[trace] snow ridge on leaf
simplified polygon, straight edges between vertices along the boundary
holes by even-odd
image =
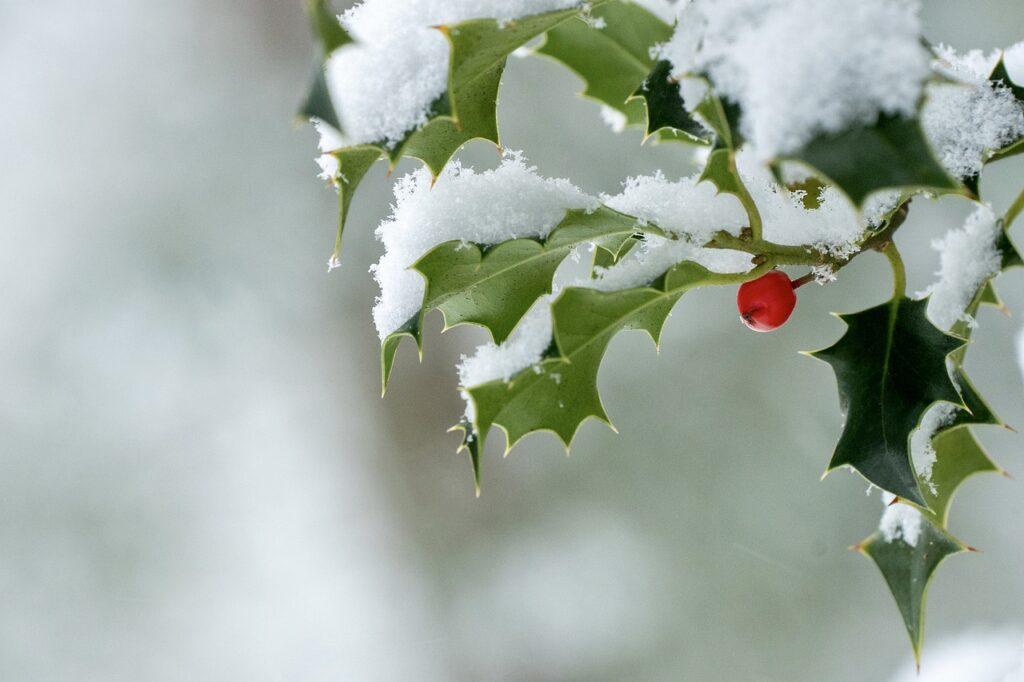
[[[478,324],[488,329],[496,343],[504,341],[522,317],[539,297],[550,292],[555,271],[572,250],[594,242],[606,251],[618,253],[624,242],[641,231],[652,232],[655,228],[638,226],[636,219],[604,206],[595,211],[571,210],[546,239],[515,239],[489,247],[452,241],[434,248],[412,266],[427,279],[423,310],[439,309],[444,316],[446,329],[465,323]]]

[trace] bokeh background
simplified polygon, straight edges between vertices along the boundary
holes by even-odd
[[[844,472],[819,480],[842,424],[830,368],[794,352],[830,344],[843,329],[827,310],[851,311],[882,301],[890,285],[882,258],[859,258],[834,287],[805,289],[794,320],[774,335],[749,334],[736,319],[730,290],[702,291],[684,300],[668,324],[660,356],[641,335],[621,335],[611,346],[599,382],[620,435],[592,422],[583,429],[569,458],[549,436],[533,436],[503,460],[497,438],[485,456],[483,497],[474,498],[470,465],[446,430],[462,411],[453,364],[481,338],[477,330],[440,331],[432,318],[422,365],[403,347],[388,398],[379,399],[377,343],[369,312],[376,291],[366,267],[380,255],[372,230],[387,210],[391,185],[380,165],[369,175],[353,208],[341,270],[325,274],[333,239],[335,195],[315,178],[313,131],[292,124],[314,54],[299,0],[96,0],[92,2],[4,0],[0,13],[0,382],[0,680],[339,680],[546,679],[884,680],[906,665],[911,653],[897,611],[873,565],[845,549],[875,527],[882,506],[859,478]],[[500,101],[506,146],[523,150],[546,175],[570,177],[589,192],[614,191],[624,176],[663,167],[670,176],[691,172],[690,156],[680,146],[639,147],[639,133],[609,134],[573,76],[553,62],[512,59]],[[985,553],[952,559],[937,576],[929,598],[930,641],[976,626],[1024,631],[1024,500],[1019,483],[991,476],[969,482],[954,509],[954,531]],[[1007,422],[1024,425],[1024,390],[1011,348],[1024,310],[1024,273],[1001,276],[999,286],[1017,321],[986,310],[968,367]],[[1016,0],[933,1],[923,10],[928,37],[962,48],[1004,46],[1023,38],[1024,6]],[[927,243],[968,214],[965,201],[916,202],[902,237],[915,289],[926,287],[938,262]],[[1024,181],[1024,160],[1016,158],[985,171],[982,191],[1001,212]],[[1023,437],[987,428],[980,436],[1007,470],[1024,477]],[[494,148],[475,142],[461,156],[481,168],[497,163]]]

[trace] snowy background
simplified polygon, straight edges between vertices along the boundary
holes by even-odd
[[[879,505],[858,478],[840,472],[818,482],[841,425],[831,370],[793,351],[827,345],[842,332],[827,310],[855,310],[878,302],[890,287],[883,259],[864,257],[842,272],[839,286],[804,290],[794,320],[772,336],[748,333],[736,319],[730,291],[707,291],[683,301],[669,324],[659,356],[639,334],[616,339],[600,377],[619,436],[596,424],[586,426],[569,459],[552,439],[534,435],[503,461],[495,438],[485,462],[483,498],[474,499],[470,467],[445,429],[462,411],[452,367],[482,337],[470,329],[440,337],[433,318],[423,365],[403,347],[387,400],[378,400],[377,340],[369,313],[376,288],[365,268],[380,255],[371,230],[386,212],[391,187],[380,165],[369,174],[351,214],[342,269],[323,272],[333,243],[334,194],[315,179],[313,131],[290,126],[314,53],[298,0],[28,2],[0,1],[0,84],[8,99],[0,111],[0,379],[0,680],[142,680],[642,679],[863,680],[903,675],[911,653],[898,614],[874,566],[844,549],[876,527]],[[966,485],[953,512],[953,530],[985,553],[949,560],[932,585],[924,666],[1019,644],[1024,634],[1024,497],[1019,483],[985,476]],[[679,146],[638,148],[639,134],[608,135],[595,105],[578,99],[576,78],[544,59],[512,60],[501,95],[501,120],[507,146],[524,149],[543,175],[571,178],[588,192],[615,192],[624,176],[661,168],[673,176],[693,170]],[[1024,388],[1011,356],[1024,312],[1024,273],[1015,270],[998,281],[1016,321],[986,310],[968,369],[1008,423],[1024,426]],[[923,13],[926,36],[962,48],[1004,46],[1021,39],[1024,6],[1014,0],[954,4],[932,0]],[[938,258],[926,245],[970,212],[967,202],[916,202],[903,236],[914,291],[930,283]],[[981,189],[1001,213],[1024,180],[1024,158],[986,170]],[[1019,478],[1024,477],[1024,439],[993,429],[978,429],[994,458]],[[494,149],[476,142],[462,156],[481,168],[497,165]],[[969,633],[944,653],[943,640]]]

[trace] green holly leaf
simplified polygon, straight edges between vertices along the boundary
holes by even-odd
[[[331,9],[327,0],[306,0],[306,10],[311,24],[311,28],[320,48],[318,57],[307,93],[297,115],[302,122],[315,118],[319,119],[341,131],[340,122],[326,83],[323,64],[334,50],[353,41],[342,26],[336,15]]]
[[[504,341],[522,317],[539,297],[550,292],[555,271],[572,250],[591,242],[597,242],[606,251],[617,254],[625,242],[640,231],[636,219],[605,207],[590,213],[582,210],[571,210],[546,239],[516,239],[488,247],[457,241],[443,243],[429,252],[412,266],[427,279],[423,307],[425,311],[439,309],[444,317],[446,330],[459,324],[472,323],[488,328],[496,344]]]
[[[730,194],[739,197],[746,191],[738,171],[733,150],[725,148],[720,148],[711,152],[699,181],[711,181],[720,193]]]
[[[830,364],[836,374],[842,408],[846,415],[846,424],[827,471],[846,465],[853,467],[873,484],[895,495],[922,505],[926,504],[917,482],[909,451],[909,437],[929,407],[940,400],[962,406],[961,399],[949,375],[946,364],[948,356],[965,343],[935,328],[925,314],[927,299],[917,301],[900,296],[887,303],[858,313],[838,316],[848,325],[844,335],[834,346],[809,354]]]
[[[601,269],[606,269],[616,264],[620,260],[636,246],[641,243],[642,238],[636,237],[625,240],[616,249],[614,243],[610,245],[605,245],[597,244],[594,250],[590,272],[592,277],[596,277]]]
[[[911,640],[916,660],[920,661],[920,653],[923,640],[923,618],[928,585],[938,565],[948,557],[969,550],[964,545],[950,536],[926,518],[921,518],[921,534],[913,545],[898,537],[889,542],[877,532],[854,548],[873,561],[882,574],[896,602]]]
[[[450,428],[449,432],[462,431],[462,440],[457,450],[457,453],[465,451],[469,454],[474,474],[474,480],[476,495],[478,498],[481,493],[481,447],[480,439],[476,437],[472,425],[468,420],[464,418],[456,425]]]
[[[650,72],[633,94],[630,100],[643,102],[646,113],[646,139],[661,132],[661,139],[678,139],[699,144],[707,144],[711,142],[708,130],[686,110],[681,92],[681,85],[672,77],[670,61],[662,60],[655,64]]]
[[[397,351],[403,339],[408,338],[412,339],[416,344],[420,359],[422,359],[422,326],[423,318],[422,311],[383,339],[381,349],[381,368],[382,396],[386,393]]]
[[[465,389],[473,403],[475,416],[472,426],[482,447],[491,427],[496,425],[505,431],[508,451],[527,434],[538,431],[551,431],[568,448],[581,424],[591,417],[612,426],[602,404],[597,387],[597,373],[605,351],[613,336],[624,329],[644,330],[657,344],[665,321],[674,305],[685,292],[695,287],[735,282],[735,276],[717,275],[691,262],[682,262],[649,286],[613,292],[581,288],[567,288],[552,305],[554,342],[546,356],[537,366],[522,370],[507,382],[498,380]]]
[[[652,47],[669,39],[672,33],[672,28],[645,9],[634,3],[615,1],[594,9],[591,14],[594,20],[603,21],[603,27],[598,28],[593,21],[571,20],[560,24],[546,33],[544,41],[534,52],[551,58],[563,64],[583,79],[585,86],[583,95],[615,109],[626,115],[629,124],[643,124],[645,119],[642,102],[628,100],[647,76],[653,63],[650,53]]]
[[[369,169],[381,156],[381,148],[370,145],[358,145],[343,148],[330,153],[338,160],[338,170],[333,180],[338,189],[338,229],[331,263],[336,263],[340,255],[343,232],[352,199],[356,190]]]
[[[382,143],[358,145],[361,159],[372,148],[388,158],[392,171],[402,157],[416,158],[423,162],[435,177],[440,174],[453,155],[470,140],[480,138],[499,144],[496,109],[499,86],[508,55],[522,45],[580,13],[583,8],[574,8],[524,17],[510,22],[500,23],[492,19],[475,19],[439,28],[451,44],[447,91],[431,105],[427,123],[407,134],[404,139],[389,147]],[[329,115],[329,94],[320,69],[316,85],[322,89],[313,103],[321,113],[318,117]],[[343,233],[347,206],[358,185],[358,181],[350,177],[348,194],[339,213],[339,234]],[[345,148],[337,152],[343,154],[352,148]],[[605,3],[599,0],[594,7]],[[340,117],[333,118],[336,124]]]
[[[739,123],[741,112],[737,104],[717,97],[710,88],[701,103],[694,109],[715,133],[715,147],[719,149],[724,148],[731,150],[736,150],[745,142],[739,131]]]
[[[341,131],[341,124],[327,85],[323,67],[319,64],[314,67],[314,71],[305,97],[296,115],[297,122],[304,123],[312,119],[318,119]]]
[[[322,53],[325,57],[331,54],[335,49],[352,42],[352,38],[340,23],[337,13],[332,10],[329,0],[306,0],[306,11],[310,21],[313,34],[318,40]]]
[[[1002,469],[993,462],[983,447],[973,434],[971,429],[965,426],[956,426],[942,431],[933,438],[932,443],[936,453],[936,460],[933,467],[929,485],[922,486],[927,508],[922,508],[922,513],[940,528],[948,528],[949,508],[958,489],[965,480],[976,474],[989,472],[996,473],[1004,473]]]
[[[917,119],[882,115],[875,124],[858,126],[842,132],[819,135],[799,151],[787,157],[804,163],[816,169],[841,190],[859,207],[871,192],[895,187],[929,191],[952,192],[963,191],[962,186],[950,177],[935,158]]]

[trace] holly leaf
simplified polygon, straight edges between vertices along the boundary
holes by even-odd
[[[352,38],[340,23],[336,12],[332,10],[330,0],[306,0],[306,11],[310,21],[312,32],[319,42],[322,53],[325,57],[331,54],[335,49],[352,42]]]
[[[662,133],[662,140],[669,136],[698,144],[709,144],[711,140],[707,129],[687,111],[681,92],[681,85],[671,76],[671,63],[662,59],[655,64],[649,74],[635,91],[629,101],[642,101],[646,112],[646,139],[658,133]]]
[[[829,363],[836,374],[842,408],[846,416],[844,430],[828,467],[828,472],[846,464],[854,468],[873,484],[897,496],[925,506],[926,502],[918,486],[909,451],[909,436],[919,423],[924,412],[934,403],[942,400],[962,407],[961,399],[948,373],[946,362],[949,355],[962,346],[964,342],[937,329],[926,317],[927,298],[917,301],[900,296],[887,303],[858,313],[838,316],[847,324],[847,331],[835,345],[809,355]]]
[[[338,229],[331,264],[335,264],[340,256],[341,246],[344,228],[352,199],[356,190],[369,169],[381,156],[381,148],[371,145],[358,145],[343,148],[329,153],[338,160],[338,169],[332,181],[338,187]]]
[[[799,151],[787,157],[807,164],[816,169],[832,183],[847,194],[859,208],[870,193],[878,190],[895,187],[916,190],[951,192],[963,191],[962,186],[951,178],[935,158],[917,119],[882,114],[875,124],[862,125],[840,132],[819,135]]]
[[[568,448],[580,426],[590,417],[611,425],[597,390],[597,374],[605,351],[613,336],[624,329],[644,330],[657,344],[665,321],[674,305],[685,292],[696,287],[735,281],[735,276],[717,275],[692,262],[683,262],[673,267],[650,286],[612,292],[583,288],[567,288],[553,304],[553,345],[538,365],[522,370],[507,382],[498,380],[465,389],[473,405],[473,428],[482,446],[491,427],[496,425],[505,431],[508,451],[527,434],[538,431],[551,431]]]
[[[407,133],[404,139],[391,147],[383,142],[359,145],[361,149],[374,148],[388,158],[392,171],[402,157],[416,158],[423,162],[436,178],[457,150],[472,139],[480,138],[499,144],[496,109],[499,86],[508,54],[536,37],[584,11],[581,7],[522,17],[514,21],[500,23],[492,19],[476,19],[438,28],[446,37],[450,46],[448,85],[446,92],[431,105],[427,123]],[[358,185],[358,181],[350,180],[350,191],[343,204],[347,206]],[[339,212],[339,234],[344,232],[346,209]],[[324,107],[324,97],[318,97],[318,106]],[[320,84],[329,99],[325,82]]]
[[[585,85],[582,95],[615,109],[626,115],[629,124],[643,124],[645,119],[642,102],[628,100],[647,76],[653,63],[650,53],[652,47],[669,39],[672,33],[671,27],[636,3],[615,1],[594,9],[591,14],[592,20],[569,20],[546,32],[543,43],[533,52],[559,61],[583,79]],[[599,28],[593,24],[595,20],[604,24]]]
[[[933,524],[929,519],[921,517],[921,533],[913,546],[900,537],[888,542],[878,531],[854,548],[875,563],[889,587],[901,614],[913,647],[915,658],[919,662],[923,636],[923,619],[926,597],[930,581],[939,564],[948,557],[969,550],[964,545]]]
[[[332,126],[337,130],[341,131],[341,124],[328,88],[323,67],[319,64],[314,67],[314,71],[305,97],[302,102],[296,115],[297,122],[305,123],[312,119],[318,119]]]
[[[397,351],[403,339],[408,338],[412,339],[416,344],[420,359],[422,359],[422,327],[423,317],[422,311],[383,339],[381,349],[381,366],[382,398],[386,393]]]
[[[468,420],[464,418],[456,425],[450,428],[449,432],[462,431],[462,441],[457,449],[457,453],[465,451],[470,457],[471,463],[473,468],[476,496],[479,497],[481,493],[481,444],[474,431],[472,425]]]
[[[591,277],[597,277],[601,269],[606,269],[614,265],[643,240],[639,237],[634,237],[626,240],[615,248],[614,243],[610,245],[596,244],[593,254],[592,262],[590,271]]]
[[[940,528],[948,528],[949,509],[954,496],[962,483],[975,474],[990,472],[995,473],[1006,473],[993,462],[970,428],[962,425],[942,431],[933,438],[932,443],[936,453],[936,460],[933,466],[929,485],[922,487],[927,507],[922,509],[922,513]]]
[[[319,46],[318,57],[307,93],[299,109],[298,116],[302,122],[314,118],[321,120],[340,131],[341,125],[327,86],[324,73],[323,64],[334,50],[352,41],[351,37],[342,26],[327,0],[306,0],[306,11],[310,21],[312,32]]]
[[[625,242],[642,229],[650,232],[653,228],[639,228],[636,219],[605,207],[589,213],[582,210],[571,210],[546,239],[516,239],[488,247],[457,241],[443,243],[429,252],[412,266],[426,278],[426,289],[423,306],[424,311],[439,309],[444,317],[446,330],[459,324],[472,323],[488,328],[496,344],[504,341],[522,317],[539,297],[550,292],[555,271],[572,250],[595,241],[605,250],[617,254]]]

